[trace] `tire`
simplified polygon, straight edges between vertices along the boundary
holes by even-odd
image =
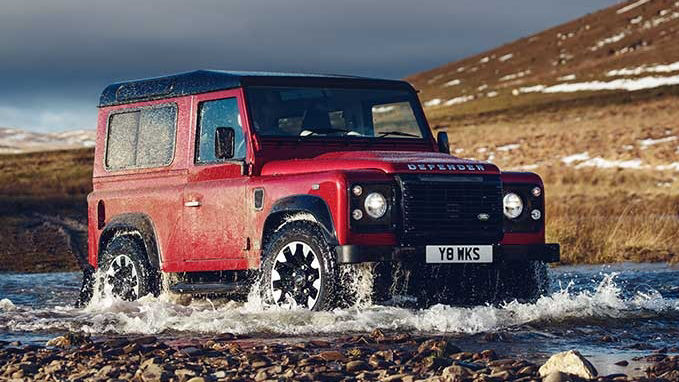
[[[263,252],[263,261],[260,269],[259,288],[264,304],[285,307],[299,307],[315,311],[333,309],[338,306],[339,274],[336,258],[334,251],[326,240],[321,228],[315,222],[300,220],[287,223],[277,231],[273,235],[267,243]]]
[[[158,295],[159,291],[158,272],[149,263],[144,247],[133,236],[117,236],[110,241],[100,255],[99,260],[100,275],[102,279],[100,284],[104,291],[111,291],[114,297],[129,301],[133,301],[149,294]]]

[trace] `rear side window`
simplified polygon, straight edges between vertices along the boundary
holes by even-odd
[[[141,109],[112,114],[109,118],[107,141],[105,160],[105,165],[108,170],[123,170],[127,169],[161,167],[170,165],[174,155],[175,145],[177,106],[164,106],[155,108]]]

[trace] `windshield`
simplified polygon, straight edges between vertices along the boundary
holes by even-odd
[[[297,87],[249,87],[247,92],[254,128],[259,135],[277,137],[346,137],[422,139],[425,135],[425,127],[416,116],[414,110],[417,100],[413,94],[406,90],[374,89],[356,89]]]

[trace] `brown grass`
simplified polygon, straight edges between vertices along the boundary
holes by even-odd
[[[581,106],[547,110],[525,114],[513,113],[468,116],[448,125],[452,150],[461,149],[460,156],[492,161],[504,169],[524,170],[529,169],[540,174],[545,182],[547,202],[547,240],[562,243],[563,263],[597,263],[627,261],[679,261],[679,172],[670,170],[660,171],[655,167],[679,161],[679,139],[649,146],[642,145],[640,141],[649,138],[678,137],[679,98],[671,96],[622,104]],[[604,169],[593,167],[575,168],[576,162],[569,166],[562,161],[563,157],[582,152],[609,160],[642,160],[643,169]],[[497,148],[509,144],[520,144],[519,148],[503,151]]]
[[[30,196],[43,197],[54,196],[58,197],[69,196],[85,196],[91,191],[92,185],[91,176],[92,172],[93,150],[89,149],[42,152],[23,154],[0,155],[0,196]]]

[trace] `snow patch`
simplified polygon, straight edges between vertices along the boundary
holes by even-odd
[[[539,84],[540,85],[536,85],[527,87],[522,87],[518,89],[514,89],[512,92],[513,95],[518,96],[519,94],[528,93],[541,92],[545,90],[547,86],[543,85]]]
[[[590,158],[588,152],[582,152],[584,153],[573,154],[569,156],[564,157],[560,160],[566,164],[570,164],[577,161],[582,161],[586,160]]]
[[[678,140],[677,136],[670,136],[666,137],[657,139],[648,138],[648,139],[639,140],[639,145],[644,149],[648,148],[650,146],[662,143],[672,142]]]
[[[513,80],[524,77],[532,72],[529,68],[528,70],[522,71],[515,73],[509,74],[499,78],[500,82]]]
[[[486,56],[487,57],[483,57],[479,62],[480,63],[488,63],[490,59],[490,58]]]
[[[621,32],[621,33],[614,35],[599,41],[593,46],[589,48],[591,51],[595,51],[607,45],[617,42],[621,40],[626,36],[625,32]]]
[[[485,94],[488,98],[492,98],[497,96],[498,94],[498,92],[496,91],[492,91]]]
[[[576,165],[575,168],[577,169],[585,167],[608,168],[640,169],[644,167],[643,163],[640,159],[626,160],[627,161],[619,160],[609,160],[599,157],[595,157],[584,161]]]
[[[450,99],[445,102],[445,105],[448,106],[459,104],[467,102],[474,100],[475,97],[472,95],[468,95],[466,96],[461,96]]]
[[[434,99],[427,101],[424,104],[425,107],[429,107],[436,106],[440,105],[443,101],[442,99],[438,98],[434,98]]]
[[[649,2],[651,0],[639,0],[637,1],[621,8],[616,11],[616,14],[622,14],[627,12],[640,6]]]
[[[497,147],[498,152],[499,151],[503,151],[507,152],[508,151],[515,150],[521,147],[521,145],[519,144],[509,144],[505,145]]]
[[[499,56],[499,61],[504,62],[514,57],[513,53],[508,53],[510,54],[506,54],[500,57]]]
[[[673,162],[673,163],[666,165],[659,165],[655,167],[657,169],[655,170],[664,171],[671,170],[675,171],[679,171],[679,162]]]
[[[512,92],[516,95],[523,93],[539,92],[548,93],[562,93],[584,91],[621,90],[634,91],[672,85],[679,85],[679,75],[676,76],[662,77],[651,76],[633,79],[627,78],[623,78],[610,81],[597,81],[573,83],[563,83],[547,87],[543,85],[538,85],[516,89]]]
[[[478,92],[479,91],[483,91],[487,89],[488,87],[488,85],[487,84],[483,84],[477,87]]]
[[[643,16],[641,15],[638,16],[630,20],[630,24],[636,24],[640,23],[643,19]]]
[[[576,75],[574,74],[568,74],[570,75],[566,75],[556,78],[560,81],[571,81],[576,79]]]
[[[643,65],[639,67],[633,68],[626,68],[614,70],[611,70],[606,73],[606,76],[610,77],[617,76],[634,76],[639,75],[645,73],[667,73],[677,71],[679,71],[679,61],[669,64],[657,65],[651,66],[647,66]]]
[[[444,87],[456,86],[461,84],[461,81],[459,79],[456,79],[449,81],[443,84]]]

